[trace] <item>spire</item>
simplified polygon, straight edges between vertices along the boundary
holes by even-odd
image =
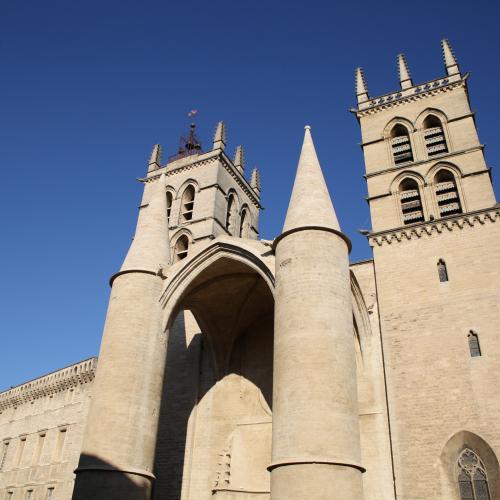
[[[355,87],[357,98],[358,103],[366,101],[369,99],[368,91],[365,78],[363,69],[359,66],[356,70],[355,79]]]
[[[258,169],[254,168],[251,175],[250,185],[256,194],[260,197],[261,191],[261,182],[260,173]]]
[[[238,145],[236,149],[233,163],[238,170],[239,172],[243,173],[245,165],[244,150],[243,146],[239,145]]]
[[[303,144],[293,188],[284,226],[283,232],[302,227],[313,226],[319,226],[340,231],[339,225],[322,171],[316,153],[310,130],[310,126],[306,126]]]
[[[460,72],[457,61],[453,52],[453,50],[448,40],[444,38],[441,43],[446,70],[448,75],[460,74]]]
[[[151,271],[156,273],[159,269],[168,267],[170,260],[169,238],[168,233],[167,210],[167,205],[165,185],[165,174],[162,174],[160,177],[150,189],[152,191],[149,204],[141,208],[134,238],[128,252],[120,271],[141,270]]]
[[[219,121],[216,127],[216,128],[213,141],[213,149],[219,149],[224,150],[226,145],[227,138],[226,137],[226,129],[225,125],[223,121]]]
[[[162,155],[162,148],[160,144],[156,144],[153,148],[148,165],[148,172],[154,171],[155,170],[161,167]]]
[[[412,88],[413,84],[408,66],[405,55],[401,53],[397,55],[398,71],[401,88],[403,89]]]

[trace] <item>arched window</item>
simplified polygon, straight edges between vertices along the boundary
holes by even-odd
[[[461,453],[458,459],[458,484],[461,500],[490,500],[490,496],[487,477],[485,468],[480,458],[471,450],[466,447]]]
[[[174,248],[174,262],[177,262],[187,257],[189,245],[189,241],[188,236],[184,234],[179,237],[176,242]]]
[[[441,282],[447,282],[448,280],[448,276],[446,264],[444,260],[443,259],[439,259],[437,265],[438,274],[440,283]]]
[[[470,353],[471,357],[476,357],[481,356],[481,352],[478,334],[476,333],[472,330],[471,329],[468,335],[468,341]]]
[[[182,197],[182,203],[181,222],[186,222],[192,220],[193,214],[195,195],[195,189],[193,185],[188,185],[184,191]]]
[[[462,209],[454,174],[446,169],[441,169],[436,174],[434,179],[436,196],[440,214],[441,217],[458,214],[462,213]]]
[[[172,192],[168,191],[167,190],[166,196],[167,214],[167,220],[170,221],[170,217],[173,199],[173,197]]]
[[[408,131],[406,127],[400,124],[396,124],[392,129],[390,134],[391,138],[391,147],[395,165],[398,165],[413,161],[413,156],[412,152],[411,143]]]
[[[250,234],[250,224],[251,226],[249,213],[247,209],[244,209],[241,214],[240,229],[239,234],[241,238],[248,238]]]
[[[400,183],[399,192],[404,225],[424,221],[423,209],[418,185],[415,179],[406,178]]]
[[[227,204],[226,221],[226,230],[232,235],[236,235],[237,225],[237,207],[236,198],[234,194],[230,194],[228,200]]]
[[[431,157],[448,152],[448,149],[441,121],[434,115],[428,115],[423,123],[423,132],[426,149],[428,156]]]

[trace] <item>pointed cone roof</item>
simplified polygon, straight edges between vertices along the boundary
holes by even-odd
[[[402,54],[398,54],[397,59],[398,67],[398,71],[400,82],[403,82],[409,80],[411,83],[411,78],[410,73],[406,59],[405,55],[401,53]]]
[[[368,91],[365,78],[364,72],[362,68],[359,66],[356,70],[355,79],[355,87],[356,95],[367,94],[368,96]]]
[[[153,148],[150,157],[148,164],[148,172],[150,172],[160,167],[161,166],[162,156],[162,149],[160,144],[156,144]]]
[[[170,248],[168,232],[167,209],[167,204],[165,184],[165,174],[162,174],[152,187],[152,191],[149,203],[146,207],[141,208],[134,238],[121,268],[120,271],[133,270],[144,270],[151,271],[156,273],[160,267],[165,268],[170,264]]]
[[[447,39],[443,39],[441,43],[442,44],[442,48],[444,60],[446,68],[450,68],[456,65],[458,70],[458,64],[449,41]]]
[[[316,153],[309,126],[306,125],[304,139],[291,197],[283,230],[284,232],[303,227],[312,226],[319,226],[340,231],[339,224]]]

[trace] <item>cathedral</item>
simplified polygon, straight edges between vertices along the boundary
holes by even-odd
[[[283,230],[274,240],[259,240],[261,185],[259,171],[246,172],[243,148],[239,146],[233,159],[227,153],[225,123],[218,122],[210,150],[203,150],[193,125],[176,153],[164,160],[160,145],[154,146],[145,175],[135,235],[121,267],[110,279],[110,298],[99,355],[0,393],[0,500],[500,500],[500,332],[500,204],[496,203],[491,178],[469,101],[467,73],[462,73],[449,42],[443,39],[444,75],[422,84],[414,84],[404,55],[398,55],[400,88],[379,97],[370,96],[362,69],[356,71],[356,107],[351,110],[360,125],[372,229],[364,232],[374,255],[369,261],[349,262],[350,242],[338,220],[315,149],[312,129],[307,125]]]

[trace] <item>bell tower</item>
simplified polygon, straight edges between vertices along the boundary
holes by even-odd
[[[230,158],[226,152],[227,137],[225,124],[221,121],[217,125],[214,135],[212,147],[206,152],[196,133],[196,125],[191,124],[187,135],[181,137],[178,151],[163,162],[161,145],[155,145],[151,154],[147,175],[142,181],[145,185],[142,207],[148,203],[150,187],[160,175],[165,173],[168,221],[171,246],[172,263],[182,259],[196,248],[220,235],[227,235],[240,238],[257,239],[260,207],[260,178],[258,170],[254,168],[249,181],[245,175],[245,161],[244,150],[241,145],[237,146],[234,157]]]
[[[397,58],[400,89],[378,97],[370,97],[362,69],[356,71],[357,108],[352,110],[360,123],[372,226],[367,238],[373,249],[392,443],[396,498],[460,499],[456,474],[459,454],[447,451],[446,445],[452,436],[462,436],[465,431],[481,437],[498,453],[500,445],[500,424],[490,418],[499,411],[495,390],[499,379],[500,338],[497,331],[500,318],[500,208],[494,197],[490,169],[485,161],[484,147],[479,140],[467,86],[469,75],[462,73],[448,40],[442,40],[445,75],[421,84],[414,83],[406,58],[401,53]],[[463,441],[458,450],[473,445]],[[479,455],[483,451],[477,446],[473,451]]]

